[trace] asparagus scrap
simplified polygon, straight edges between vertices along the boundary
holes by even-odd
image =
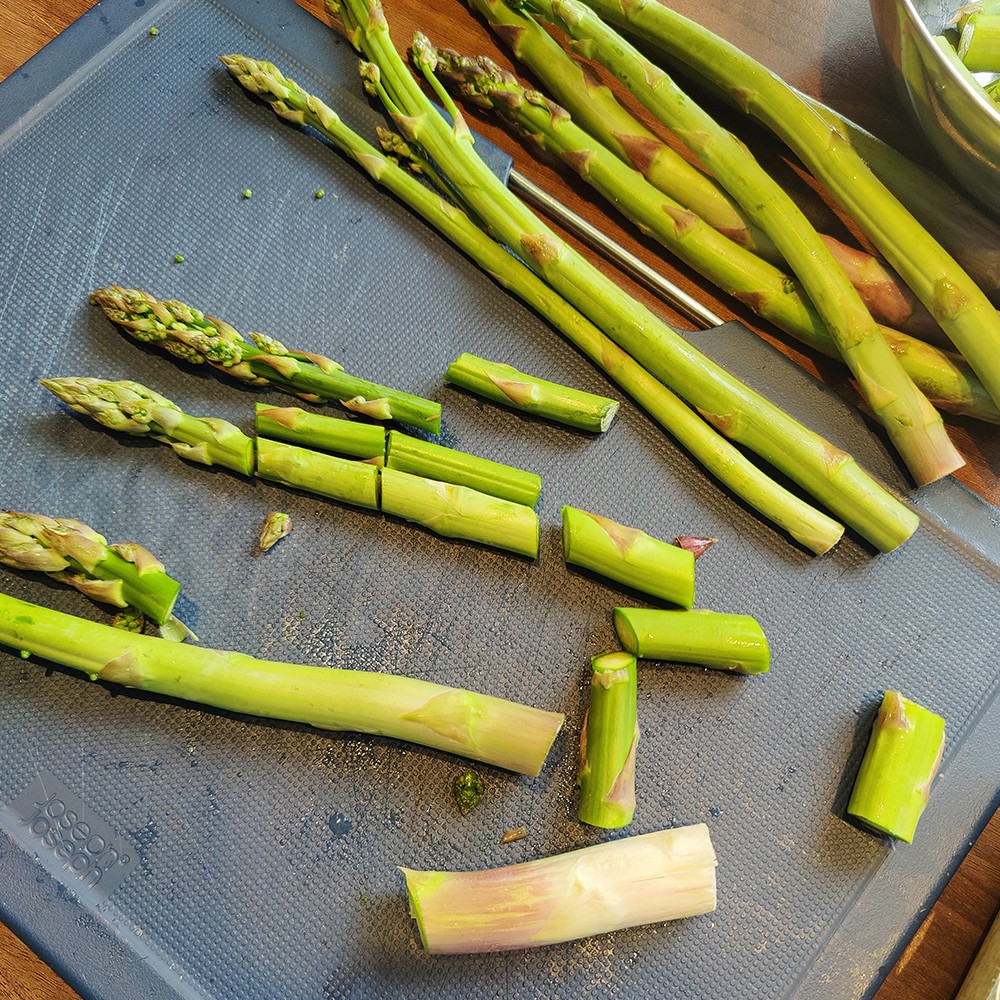
[[[810,506],[759,470],[736,448],[577,310],[518,260],[477,228],[463,211],[443,200],[346,126],[339,116],[318,98],[303,91],[271,64],[237,55],[223,56],[221,61],[242,87],[269,102],[276,115],[292,123],[313,127],[367,172],[373,180],[401,199],[504,286],[545,317],[578,348],[628,392],[647,412],[723,484],[813,552],[824,553],[841,538],[842,525]]]
[[[694,600],[694,574],[695,556],[691,551],[658,539],[637,528],[627,526],[600,515],[567,505],[562,508],[562,535],[565,563],[590,570],[622,584],[680,606],[690,609]]]
[[[0,563],[21,570],[44,572],[52,578],[74,587],[92,599],[121,608],[134,608],[160,626],[171,620],[181,585],[166,573],[163,564],[146,548],[136,543],[108,544],[106,538],[80,520],[4,510],[0,512]]]
[[[464,353],[449,365],[444,377],[446,381],[505,406],[583,430],[599,433],[605,431],[612,423],[620,407],[617,400],[573,388],[527,374],[509,365],[488,360],[469,353]]]
[[[623,647],[638,658],[694,664],[741,674],[756,674],[768,671],[770,664],[769,644],[759,623],[752,616],[723,613],[706,610],[672,610],[620,607],[614,609],[614,625],[617,636]]]
[[[931,786],[939,767],[943,751],[945,722],[940,716],[905,698],[897,691],[890,690],[884,694],[846,811],[871,828],[908,843],[912,842],[918,821],[926,806]]]
[[[728,95],[741,109],[766,125],[796,153],[808,170],[822,182],[931,313],[980,378],[994,401],[1000,403],[1000,316],[982,290],[873,173],[848,139],[782,80],[745,53],[713,33],[661,3],[644,0],[586,0],[591,9],[687,67]]]
[[[416,921],[424,949],[435,954],[476,953],[518,949],[555,944],[621,929],[712,912],[716,905],[716,858],[707,826],[700,824],[606,842],[560,855],[496,869],[468,872],[422,871],[403,868],[411,915]]]
[[[690,148],[750,217],[767,232],[793,270],[818,311],[869,405],[918,484],[933,482],[963,466],[965,461],[951,442],[939,414],[905,372],[845,274],[791,197],[771,178],[742,143],[685,94],[670,77],[578,0],[532,0],[547,19],[554,21],[574,39],[578,48],[610,70]]]
[[[800,294],[796,282],[778,268],[738,245],[668,195],[663,194],[591,137],[562,109],[538,92],[530,91],[489,59],[464,57],[451,50],[435,48],[436,70],[444,81],[477,106],[491,108],[512,125],[572,169],[648,235],[653,237],[689,266],[762,317],[816,351],[840,359],[840,351],[809,298]],[[1000,423],[1000,411],[962,357],[890,328],[878,328],[910,378],[938,409]],[[837,260],[854,268],[872,266],[852,259],[845,261],[841,253]]]
[[[139,342],[159,345],[178,358],[196,364],[206,363],[227,375],[253,385],[272,384],[312,402],[337,400],[348,410],[379,420],[396,420],[437,435],[440,431],[441,404],[347,374],[338,363],[318,354],[288,350],[278,341],[257,333],[248,334],[253,343],[248,343],[232,326],[176,300],[157,300],[144,291],[113,286],[93,291],[90,301],[101,307],[110,320]]]
[[[322,729],[388,736],[456,754],[523,774],[537,775],[565,718],[561,715],[482,694],[398,675],[267,661],[238,652],[171,643],[157,637],[132,634],[0,594],[0,643],[87,674],[92,678],[234,712],[307,724]]]
[[[970,72],[1000,73],[1000,12],[993,13],[981,12],[967,16],[962,28],[957,53],[963,63]]]
[[[580,737],[580,763],[578,781],[580,792],[578,815],[580,821],[600,828],[615,829],[630,825],[635,809],[635,758],[640,734],[637,721],[637,673],[635,656],[621,651],[612,651],[591,658],[590,698]]]
[[[134,436],[147,436],[167,444],[182,458],[209,466],[218,465],[251,476],[254,469],[254,442],[233,425],[221,419],[192,417],[159,393],[139,383],[128,380],[113,381],[83,377],[43,378],[40,383],[75,411],[90,417],[110,430]]]
[[[290,516],[286,513],[278,511],[270,511],[265,518],[258,535],[258,548],[260,552],[268,551],[279,541],[290,533],[292,529],[292,522]]]
[[[407,139],[422,145],[439,170],[448,177],[456,194],[502,244],[515,249],[533,269],[654,375],[683,396],[717,427],[782,470],[880,549],[894,549],[914,532],[919,519],[869,478],[856,463],[694,349],[675,331],[564,242],[512,194],[473,151],[471,135],[460,112],[432,71],[432,61],[423,57],[427,40],[416,36],[413,53],[418,67],[450,113],[452,124],[447,123],[424,94],[393,45],[378,0],[346,0],[339,8],[348,38],[373,61],[362,67],[367,83],[378,95]]]

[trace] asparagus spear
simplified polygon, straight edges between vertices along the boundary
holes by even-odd
[[[707,826],[698,824],[602,843],[560,855],[497,869],[467,872],[401,870],[405,878],[411,915],[417,922],[423,947],[430,953],[473,953],[518,949],[560,943],[615,930],[711,912],[716,907],[715,856]]]
[[[913,383],[882,337],[871,315],[831,253],[790,196],[764,171],[746,147],[692,100],[667,75],[578,0],[532,0],[547,16],[570,34],[580,49],[613,72],[637,97],[673,131],[726,188],[745,212],[768,233],[803,285],[855,377],[861,391],[918,484],[929,483],[960,468],[965,462],[949,439],[939,414]]]
[[[646,233],[653,237],[701,275],[804,344],[830,357],[841,358],[836,344],[809,299],[801,295],[794,280],[768,262],[738,246],[671,198],[657,191],[620,160],[594,141],[559,107],[539,93],[525,90],[516,79],[486,58],[467,58],[447,49],[435,49],[436,70],[467,99],[492,109],[566,164]],[[937,408],[1000,423],[1000,411],[961,357],[882,326],[880,332],[914,382]],[[863,263],[853,256],[845,258],[846,249],[837,252],[838,263],[872,268],[873,258]]]
[[[379,509],[379,469],[370,464],[327,454],[289,444],[257,438],[257,475],[262,478],[352,505],[374,510]]]
[[[617,286],[614,281],[585,260],[521,203],[475,154],[465,121],[422,55],[426,39],[416,36],[413,58],[451,115],[454,124],[449,126],[425,96],[391,42],[382,9],[377,0],[345,0],[339,9],[349,38],[375,61],[362,68],[367,79],[408,139],[422,143],[459,196],[502,243],[513,248],[548,282],[669,387],[680,393],[728,436],[751,448],[820,499],[879,548],[892,549],[907,539],[917,526],[917,517],[873,482],[850,457],[836,449],[688,345],[673,329]]]
[[[177,644],[151,636],[128,633],[0,594],[0,644],[30,653],[102,680],[234,712],[303,723],[323,729],[388,736],[482,761],[523,774],[538,775],[564,719],[562,714],[545,711],[486,695],[411,678],[375,672],[320,667],[263,660],[242,653]]]
[[[722,89],[747,113],[754,116],[779,136],[833,195],[932,314],[971,365],[994,400],[1000,404],[1000,316],[981,289],[909,213],[895,196],[878,180],[848,140],[824,116],[809,110],[803,99],[783,81],[745,53],[708,30],[657,1],[587,0],[589,6],[603,17],[622,26]]]
[[[908,843],[912,841],[918,821],[926,806],[931,785],[939,767],[943,751],[945,722],[940,716],[905,698],[897,691],[886,691],[873,726],[871,736],[848,803],[847,812],[872,828]]]
[[[386,429],[380,425],[367,424],[307,411],[297,407],[276,407],[257,402],[255,412],[255,424],[258,435],[284,442],[364,459],[383,459],[386,447]]]
[[[632,823],[635,807],[635,756],[640,733],[637,722],[637,681],[636,658],[629,653],[614,650],[591,658],[590,698],[580,737],[580,766],[578,780],[580,791],[578,815],[581,822],[608,829],[620,828]]]
[[[766,673],[770,665],[769,644],[759,623],[751,616],[722,613],[699,609],[684,611],[619,607],[614,610],[614,626],[618,637],[625,649],[639,658],[688,663],[744,674]]]
[[[388,436],[385,466],[389,468],[436,480],[470,488],[532,508],[539,499],[541,488],[541,477],[534,473],[477,456],[395,431],[391,431]]]
[[[539,529],[537,515],[531,507],[477,491],[468,487],[436,481],[387,467],[381,473],[381,505],[384,512],[420,524],[445,537],[470,540],[533,558],[538,556]]]
[[[347,374],[336,361],[310,352],[288,351],[280,342],[260,334],[248,334],[253,343],[247,343],[231,325],[175,300],[159,301],[143,291],[112,286],[93,291],[91,301],[101,307],[109,319],[140,342],[158,344],[173,355],[191,363],[209,363],[214,369],[253,385],[272,384],[310,401],[339,401],[346,409],[380,420],[396,420],[436,434],[440,431],[441,404]]]
[[[667,543],[636,528],[623,525],[604,517],[567,505],[562,508],[562,534],[565,563],[588,569],[625,585],[689,609],[694,601],[694,554],[687,549]]]
[[[492,361],[464,352],[447,368],[445,380],[500,404],[587,431],[602,432],[609,427],[621,406],[617,400],[572,388],[527,374],[508,365]]]
[[[192,417],[157,392],[133,381],[108,381],[92,377],[41,379],[41,384],[76,411],[89,416],[108,429],[135,436],[148,436],[168,444],[180,457],[205,465],[220,465],[246,475],[252,475],[254,466],[254,442],[235,426],[221,419]]]
[[[40,571],[61,582],[69,584],[93,599],[121,608],[132,607],[162,626],[171,618],[180,587],[179,583],[167,574],[162,563],[146,548],[135,543],[108,544],[106,538],[84,523],[73,518],[53,518],[46,515],[0,510],[0,563],[17,569]]]
[[[545,317],[578,348],[628,392],[648,413],[722,483],[812,551],[822,554],[838,541],[844,528],[763,474],[745,455],[706,423],[580,312],[507,251],[476,227],[463,211],[439,197],[347,127],[331,108],[280,73],[272,64],[232,54],[220,59],[241,86],[268,101],[277,115],[291,123],[312,126],[364,169],[372,179],[405,202],[495,279]]]

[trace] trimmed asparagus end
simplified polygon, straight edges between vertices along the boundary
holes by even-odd
[[[581,822],[608,829],[622,828],[632,822],[635,808],[635,761],[639,732],[637,721],[637,679],[636,658],[628,652],[614,651],[593,657],[589,707],[581,733],[580,766],[578,781],[580,792],[578,815]]]
[[[477,953],[519,949],[561,943],[621,929],[712,912],[716,905],[716,858],[707,826],[698,824],[608,842],[547,858],[500,868],[471,872],[421,871],[403,868],[411,916],[416,920],[424,949],[435,954]]]
[[[847,812],[871,828],[908,843],[912,841],[918,821],[926,806],[931,786],[940,764],[943,751],[945,722],[940,716],[903,697],[898,691],[886,691],[873,726],[871,736],[854,785]]]
[[[565,562],[600,574],[617,582],[689,609],[694,601],[694,556],[692,552],[651,536],[637,528],[625,526],[602,516],[565,505],[562,509],[562,535]]]
[[[619,607],[614,609],[614,626],[620,642],[630,652],[640,658],[694,664],[742,674],[758,674],[768,671],[770,664],[769,644],[759,623],[751,616],[722,613],[703,610],[668,610]]]

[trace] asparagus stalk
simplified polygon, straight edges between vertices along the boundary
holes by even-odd
[[[897,691],[886,691],[873,726],[871,736],[857,776],[847,808],[848,813],[874,829],[911,844],[919,818],[925,809],[933,780],[939,767],[943,751],[945,722],[940,716],[905,698]]]
[[[565,563],[593,571],[617,582],[689,609],[694,602],[694,574],[695,556],[691,551],[658,539],[637,528],[626,526],[604,517],[567,505],[562,508],[562,534]]]
[[[701,609],[685,611],[618,607],[614,611],[614,626],[618,637],[625,649],[639,658],[695,664],[742,674],[755,674],[766,672],[770,665],[769,644],[759,623],[752,616],[721,613]]]
[[[113,381],[81,377],[41,379],[41,384],[75,411],[89,416],[108,429],[134,436],[147,436],[168,444],[178,456],[207,466],[220,465],[246,475],[252,475],[254,466],[254,441],[230,423],[217,418],[199,418],[190,416],[168,399],[151,389],[130,380]]]
[[[657,1],[587,0],[589,6],[603,17],[622,26],[722,89],[747,113],[754,116],[779,136],[833,195],[932,314],[971,365],[996,403],[1000,401],[1000,317],[984,293],[937,241],[933,239],[874,174],[846,138],[822,115],[810,111],[803,98],[757,61],[713,33]]]
[[[580,791],[578,814],[580,821],[600,828],[617,829],[632,823],[635,807],[635,756],[640,733],[637,722],[637,681],[636,658],[627,652],[613,651],[591,658],[591,678],[589,706],[582,728],[580,742],[580,766],[578,780]]]
[[[539,499],[541,488],[541,477],[537,474],[411,436],[398,431],[391,431],[388,437],[385,466],[389,468],[469,488],[533,508]]]
[[[219,371],[253,385],[272,384],[312,402],[337,401],[347,409],[378,420],[396,420],[435,434],[439,433],[441,404],[347,374],[338,363],[320,355],[302,351],[288,351],[280,342],[258,333],[248,334],[253,343],[247,343],[231,325],[175,300],[159,301],[143,291],[112,286],[93,291],[91,301],[101,307],[109,319],[141,343],[157,344],[173,355],[191,363],[207,363]]]
[[[539,531],[537,513],[530,507],[477,491],[468,487],[436,481],[391,468],[384,468],[381,473],[381,507],[384,512],[417,523],[445,537],[469,540],[533,558],[538,556]]]
[[[794,280],[773,265],[738,246],[668,196],[649,185],[628,166],[592,140],[562,109],[538,93],[525,90],[516,79],[486,58],[467,58],[449,50],[435,49],[436,68],[443,80],[479,106],[489,107],[567,165],[637,225],[700,274],[803,343],[829,357],[841,358],[836,344],[809,299],[801,295]],[[961,357],[894,330],[880,326],[881,333],[912,380],[937,408],[1000,423],[1000,411]],[[864,268],[873,284],[881,281],[884,274],[872,257],[862,260],[843,246],[835,252],[838,262],[855,270]]]
[[[620,405],[618,401],[539,378],[525,373],[509,365],[491,361],[468,353],[464,353],[449,365],[444,377],[446,381],[503,405],[573,427],[598,433],[607,430],[617,413]]]
[[[73,518],[53,518],[46,515],[0,510],[0,563],[17,569],[42,572],[59,581],[71,585],[93,599],[121,608],[132,607],[162,626],[171,618],[180,587],[179,583],[167,574],[162,563],[146,548],[135,543],[108,544],[106,538],[84,523]]]
[[[961,32],[957,53],[962,62],[970,72],[982,72],[995,73],[1000,72],[1000,13],[991,14],[983,12],[968,17]]]
[[[767,477],[736,448],[567,301],[518,260],[474,225],[464,212],[439,197],[347,127],[331,108],[284,76],[271,64],[236,55],[222,56],[222,62],[241,86],[268,101],[277,115],[287,121],[314,128],[363,168],[373,180],[397,196],[506,288],[546,318],[581,351],[612,378],[719,481],[813,552],[824,553],[841,538],[843,527]]]
[[[424,40],[416,37],[414,52],[418,65],[453,117],[449,126],[423,93],[392,44],[378,0],[347,0],[339,8],[350,39],[376,61],[363,71],[407,138],[422,143],[440,170],[448,176],[457,194],[500,242],[515,249],[532,268],[648,370],[684,397],[728,436],[749,447],[799,483],[881,549],[892,549],[907,539],[917,526],[917,517],[873,482],[852,460],[691,347],[675,331],[573,250],[513,195],[476,155],[462,116],[420,54]]]
[[[692,100],[667,75],[578,0],[535,0],[544,13],[570,34],[580,49],[613,72],[635,95],[674,132],[725,187],[745,212],[767,232],[795,273],[823,319],[867,401],[918,484],[925,484],[947,475],[964,465],[964,460],[949,439],[939,414],[914,384],[884,340],[865,305],[830,252],[791,197],[764,171],[746,147]]]
[[[403,868],[411,916],[416,920],[424,948],[431,953],[473,953],[518,949],[560,943],[620,929],[711,912],[716,906],[715,868],[717,863],[707,826],[698,824],[602,843],[560,855],[496,869],[470,872],[422,871]]]
[[[257,475],[261,478],[355,506],[375,510],[379,509],[379,469],[370,464],[327,454],[289,444],[257,438]]]
[[[277,407],[257,402],[255,417],[256,430],[259,436],[288,443],[363,459],[384,459],[386,445],[386,429],[380,425],[367,424],[304,410],[297,407]]]
[[[544,711],[486,695],[397,675],[268,661],[237,652],[170,643],[157,637],[128,633],[0,594],[0,644],[33,654],[101,680],[243,714],[303,723],[322,729],[387,736],[453,753],[528,775],[537,775],[564,720],[563,714]]]

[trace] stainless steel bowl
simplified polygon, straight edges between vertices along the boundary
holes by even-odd
[[[941,34],[960,0],[870,0],[876,33],[902,99],[912,111],[921,129],[954,178],[993,215],[1000,218],[1000,109],[957,71],[944,56],[932,37]]]

